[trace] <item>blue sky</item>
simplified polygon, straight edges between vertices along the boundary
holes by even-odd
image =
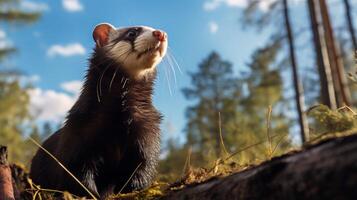
[[[180,89],[190,85],[190,79],[186,72],[196,70],[199,63],[214,49],[225,58],[233,63],[237,74],[244,69],[245,63],[249,62],[252,51],[265,43],[268,38],[270,29],[266,30],[259,34],[253,30],[242,30],[242,26],[239,21],[242,9],[246,4],[246,0],[183,0],[171,1],[159,0],[155,1],[129,0],[103,0],[99,1],[71,0],[42,0],[25,0],[22,7],[29,10],[34,9],[43,10],[43,16],[40,21],[30,26],[17,26],[1,24],[0,28],[7,43],[15,45],[20,49],[19,53],[2,64],[9,68],[14,67],[22,70],[34,86],[31,96],[32,100],[32,112],[37,113],[39,122],[48,121],[55,123],[62,121],[64,115],[76,99],[81,81],[84,76],[88,59],[94,46],[92,38],[92,30],[95,25],[102,22],[108,22],[118,27],[136,25],[145,25],[164,30],[168,33],[170,51],[176,59],[183,72],[181,75],[176,68],[177,84],[171,75],[169,82],[165,74],[165,66],[169,72],[169,66],[164,64],[158,67],[160,72],[156,87],[154,100],[156,107],[164,114],[163,133],[163,139],[172,137],[181,139],[185,122],[184,113],[185,109],[190,103],[185,100]],[[265,0],[260,7],[263,12],[266,8],[266,4],[273,0]],[[172,89],[172,94],[170,94],[168,87],[169,83]],[[303,0],[291,0],[298,4]]]

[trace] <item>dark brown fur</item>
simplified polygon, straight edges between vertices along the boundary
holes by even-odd
[[[119,192],[136,168],[140,166],[122,192],[128,192],[144,188],[150,184],[154,176],[160,149],[160,134],[159,125],[162,117],[152,104],[153,85],[156,76],[156,72],[140,80],[130,79],[120,66],[107,57],[103,49],[97,48],[90,60],[90,65],[80,97],[69,112],[64,126],[44,142],[43,146],[57,158],[93,193],[102,197],[106,197],[112,194]],[[71,177],[51,158],[44,151],[39,150],[32,161],[30,176],[34,182],[42,187],[60,190],[66,190],[74,194],[88,196],[81,186]],[[117,73],[110,89],[110,82],[117,69]],[[100,93],[100,103],[96,93]],[[97,83],[103,75],[101,84]]]

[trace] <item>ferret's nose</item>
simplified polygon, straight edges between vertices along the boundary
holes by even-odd
[[[156,38],[161,42],[165,41],[167,37],[165,32],[157,30],[156,30],[154,31],[153,32],[153,36]]]

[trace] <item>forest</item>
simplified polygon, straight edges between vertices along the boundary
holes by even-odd
[[[167,138],[170,127],[162,127],[161,153],[155,181],[148,189],[130,194],[119,194],[112,198],[127,199],[216,199],[213,195],[209,197],[210,189],[198,188],[199,184],[204,184],[211,180],[217,181],[217,190],[222,189],[222,195],[217,194],[218,198],[259,199],[265,196],[244,196],[245,192],[264,191],[267,199],[323,199],[342,194],[324,192],[324,179],[316,179],[321,188],[308,188],[294,197],[271,196],[277,188],[269,190],[261,189],[259,176],[252,180],[233,176],[238,173],[251,169],[273,165],[298,156],[299,152],[311,160],[297,161],[291,173],[302,173],[303,169],[312,171],[317,169],[308,167],[322,162],[321,169],[329,173],[334,169],[328,162],[324,163],[323,158],[329,159],[334,163],[342,167],[335,172],[340,178],[349,176],[351,184],[340,190],[346,192],[337,199],[353,199],[357,194],[350,189],[357,185],[357,169],[353,161],[353,151],[343,154],[343,149],[352,148],[357,149],[355,137],[357,126],[356,114],[357,98],[357,1],[350,0],[246,0],[234,17],[236,29],[265,37],[262,43],[254,47],[242,66],[238,66],[223,53],[213,47],[199,62],[196,66],[185,66],[174,58],[170,58],[167,64],[182,71],[174,76],[185,76],[186,83],[179,86],[175,92],[181,94],[185,102],[182,116],[184,123],[183,127],[177,126],[179,134]],[[29,181],[27,176],[32,158],[42,142],[62,126],[65,116],[56,121],[40,120],[40,111],[34,113],[31,101],[38,84],[28,76],[29,69],[18,67],[13,61],[24,59],[19,54],[26,54],[29,49],[24,49],[16,42],[9,42],[9,32],[23,32],[41,23],[50,12],[56,12],[54,8],[26,9],[24,5],[34,3],[26,0],[0,0],[0,144],[7,147],[8,161],[13,171],[23,175],[14,178],[18,188],[18,198],[51,199],[52,193],[60,193],[66,199],[76,198],[65,191],[46,190]],[[241,181],[245,186],[236,190],[237,196],[223,196],[231,192],[223,189],[221,179],[228,185]],[[220,4],[225,1],[206,1],[208,7]],[[325,150],[318,149],[327,142],[335,147],[327,146]],[[187,51],[185,55],[180,55],[180,60],[194,53]],[[290,179],[279,176],[281,184]],[[320,153],[316,155],[308,150],[315,149]],[[86,58],[82,58],[80,62],[84,67]],[[283,189],[283,193],[296,192]],[[28,41],[20,38],[18,43]],[[180,190],[188,192],[181,196]],[[221,37],[222,42],[231,43]],[[178,116],[182,112],[173,110]],[[161,99],[160,92],[155,98]],[[235,50],[237,55],[243,50]],[[69,38],[72,32],[65,33]],[[31,189],[23,189],[29,185]],[[2,191],[0,182],[0,196]],[[336,178],[336,184],[340,179]]]

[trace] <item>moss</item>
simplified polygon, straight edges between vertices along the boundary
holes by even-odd
[[[161,197],[165,194],[165,191],[169,188],[169,184],[161,182],[155,182],[148,188],[143,190],[125,194],[118,194],[111,197],[109,198],[112,199],[121,199],[140,200],[148,200],[155,199]]]

